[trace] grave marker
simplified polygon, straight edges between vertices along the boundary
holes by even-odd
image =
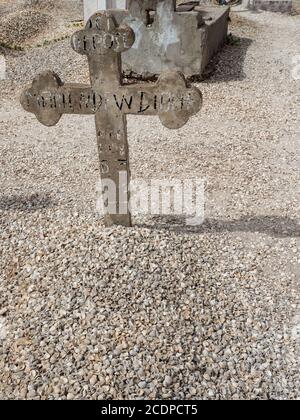
[[[173,129],[179,128],[186,124],[189,118],[200,110],[202,103],[202,96],[200,91],[194,87],[188,87],[184,78],[180,73],[172,72],[163,73],[156,83],[126,85],[122,83],[121,62],[121,52],[130,49],[134,42],[134,32],[127,26],[116,26],[114,19],[109,12],[96,13],[87,23],[86,28],[75,33],[72,38],[72,46],[75,51],[88,57],[90,73],[91,86],[79,84],[64,84],[55,73],[48,71],[35,78],[31,86],[24,91],[21,97],[21,104],[26,111],[34,113],[39,121],[46,126],[52,126],[57,124],[63,114],[91,114],[95,115],[97,138],[100,162],[101,178],[104,186],[108,182],[113,182],[116,187],[116,195],[114,200],[108,199],[104,202],[106,217],[106,226],[117,225],[131,226],[131,217],[129,207],[129,188],[130,176],[126,118],[126,114],[149,115],[158,115],[163,125]],[[103,197],[107,194],[103,186]]]

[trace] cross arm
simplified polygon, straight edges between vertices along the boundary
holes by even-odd
[[[123,113],[127,114],[148,115],[158,115],[163,125],[171,129],[176,129],[180,128],[186,124],[190,117],[198,113],[202,106],[203,101],[201,92],[195,87],[189,87],[183,75],[177,72],[164,72],[155,84],[144,83],[132,85],[124,85],[120,88],[120,92],[115,97],[116,106],[121,109]]]
[[[52,126],[57,124],[63,114],[94,114],[99,103],[99,99],[88,85],[78,84],[63,84],[58,75],[50,71],[46,71],[35,78],[30,86],[22,93],[20,102],[24,109],[29,112],[34,113],[39,121],[46,126]]]
[[[34,113],[39,121],[46,126],[52,126],[57,124],[63,114],[75,114],[92,115],[98,112],[105,112],[108,107],[117,114],[158,115],[163,125],[172,129],[179,128],[186,124],[191,116],[197,114],[202,105],[202,93],[196,88],[187,86],[184,76],[176,72],[164,73],[155,84],[144,83],[120,86],[116,91],[106,91],[104,87],[100,92],[93,90],[89,85],[73,84],[64,84],[54,72],[47,71],[35,78],[31,86],[22,93],[21,104],[26,111]]]

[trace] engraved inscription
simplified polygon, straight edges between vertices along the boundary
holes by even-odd
[[[29,109],[39,108],[50,109],[56,109],[63,113],[69,110],[73,112],[84,113],[85,110],[89,113],[95,113],[100,110],[112,109],[123,114],[147,114],[152,115],[161,112],[184,111],[193,110],[195,103],[195,99],[191,93],[187,92],[180,94],[172,94],[172,92],[164,92],[160,94],[153,92],[137,91],[132,93],[124,94],[118,92],[114,93],[99,93],[90,89],[86,92],[78,92],[74,91],[69,93],[61,88],[56,92],[44,91],[38,94],[28,91],[25,93],[26,107]]]

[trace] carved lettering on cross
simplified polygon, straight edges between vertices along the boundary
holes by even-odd
[[[64,84],[55,73],[48,71],[35,78],[31,86],[24,91],[21,97],[21,103],[25,110],[34,113],[39,121],[46,126],[52,126],[57,124],[63,114],[95,114],[96,129],[102,182],[104,186],[106,180],[112,181],[116,187],[116,195],[113,202],[106,200],[104,204],[106,211],[105,220],[107,226],[117,224],[131,227],[131,215],[129,209],[129,188],[130,176],[126,118],[126,114],[149,115],[158,115],[163,125],[172,129],[180,128],[188,121],[189,117],[195,114],[200,110],[202,103],[202,95],[198,89],[188,87],[184,78],[181,74],[174,72],[163,73],[156,83],[123,84],[121,68],[121,53],[131,48],[134,42],[134,34],[131,28],[124,26],[117,27],[113,17],[108,11],[96,14],[90,18],[85,29],[75,33],[72,38],[72,46],[75,51],[88,57],[90,73],[91,86],[79,84]]]

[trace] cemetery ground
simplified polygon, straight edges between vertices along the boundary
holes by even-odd
[[[178,217],[134,217],[134,228],[105,228],[96,214],[96,186],[99,168],[93,116],[65,116],[55,128],[42,127],[33,116],[24,112],[18,102],[19,93],[36,74],[47,69],[56,70],[65,81],[87,82],[87,62],[70,48],[68,39],[55,42],[53,32],[43,34],[44,39],[52,38],[50,44],[30,39],[33,46],[22,51],[4,49],[8,79],[0,82],[0,135],[1,181],[0,204],[1,253],[0,266],[0,398],[57,399],[107,398],[152,399],[202,398],[207,399],[297,399],[300,395],[299,215],[299,129],[300,73],[294,58],[300,54],[300,16],[232,11],[232,35],[206,79],[196,84],[204,95],[204,108],[179,131],[171,131],[161,126],[156,117],[128,117],[128,130],[132,177],[150,179],[203,179],[206,183],[206,222],[200,227],[189,227]]]

